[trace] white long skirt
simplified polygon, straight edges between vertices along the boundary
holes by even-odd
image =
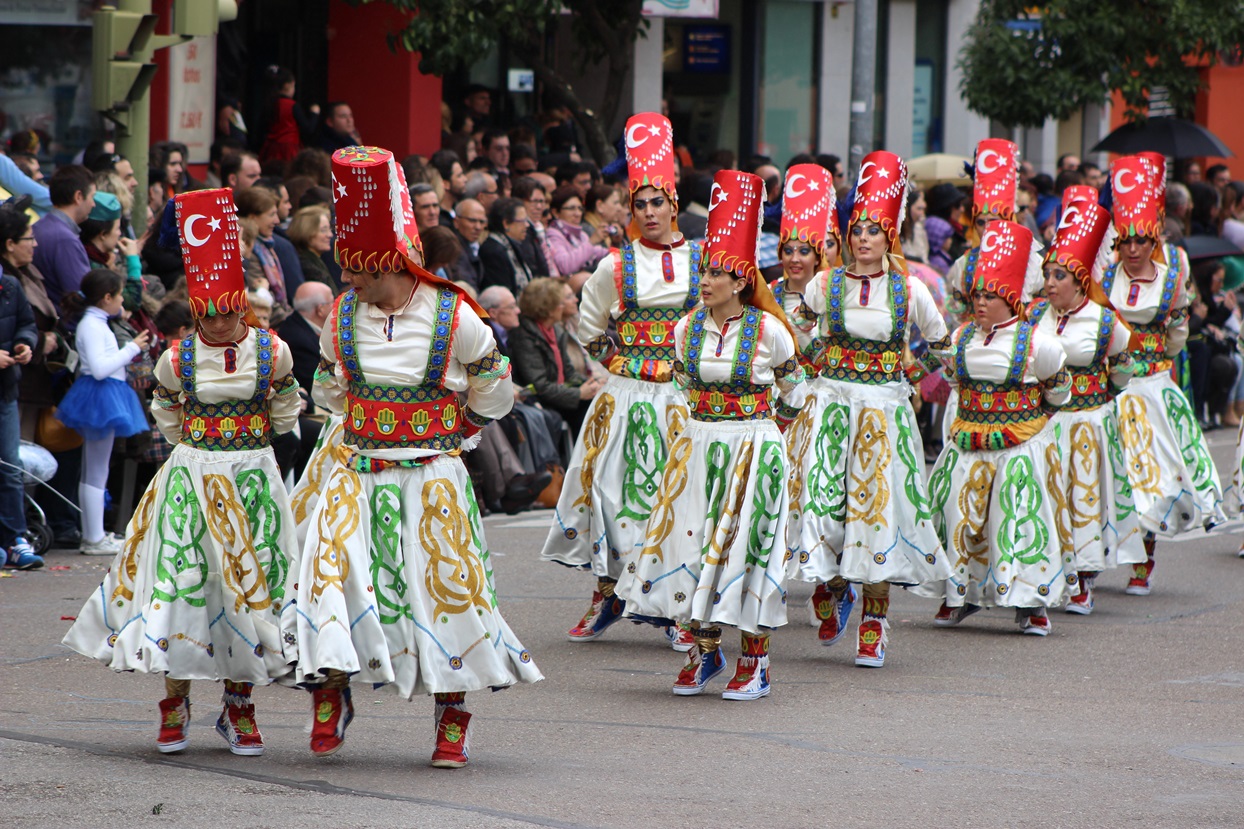
[[[1244,515],[1244,420],[1237,430],[1237,441],[1234,456],[1234,461],[1229,484],[1224,494],[1224,513],[1231,518],[1238,518]]]
[[[948,606],[1057,607],[1079,590],[1066,494],[1068,486],[1056,423],[1048,423],[1035,437],[1015,447],[1001,450],[964,451],[948,443],[929,478],[941,536],[954,570],[945,584],[944,598]]]
[[[297,541],[300,551],[305,544],[311,517],[328,476],[337,458],[344,439],[344,421],[342,415],[332,414],[325,422],[320,432],[315,449],[304,468],[303,473],[290,494],[291,508],[296,526]]]
[[[1146,558],[1141,527],[1119,440],[1118,425],[1114,404],[1107,404],[1088,411],[1061,411],[1053,419],[1062,443],[1060,449],[1065,460],[1070,526],[1076,569],[1081,572],[1098,572],[1118,566],[1144,562]]]
[[[87,601],[64,639],[64,644],[118,671],[165,673],[175,679],[264,683],[290,675],[298,655],[293,581],[299,567],[298,548],[288,499],[271,448],[239,451],[206,451],[178,444],[145,491],[127,528],[125,543],[96,593]]]
[[[852,582],[914,585],[943,581],[950,576],[951,568],[937,534],[923,473],[923,447],[906,383],[874,386],[821,379],[814,380],[807,403],[786,434],[791,477],[791,515],[786,541],[798,560],[798,577],[804,581],[825,582],[838,575]]]
[[[1217,471],[1191,407],[1183,393],[1165,371],[1146,377],[1133,379],[1116,400],[1121,441],[1134,498],[1143,530],[1168,536],[1225,522],[1222,493]]]
[[[672,383],[655,383],[612,375],[589,408],[570,460],[550,530],[541,554],[543,560],[588,569],[600,577],[620,578],[630,555],[643,546],[647,520],[657,500],[657,492],[667,461],[670,430],[680,431],[688,419],[685,399]]]
[[[647,528],[645,544],[625,569],[615,591],[625,602],[628,616],[730,625],[752,634],[787,623],[785,583],[794,562],[785,545],[788,510],[788,472],[782,435],[775,423],[768,420],[705,422],[692,420],[672,442],[670,456]]]
[[[339,460],[331,469],[312,515],[298,585],[299,679],[308,684],[319,682],[330,669],[346,672],[361,681],[386,685],[404,699],[420,694],[475,691],[543,679],[527,651],[508,626],[498,608],[489,555],[470,479],[460,458],[441,455],[416,469],[394,468],[368,473],[357,472]]]

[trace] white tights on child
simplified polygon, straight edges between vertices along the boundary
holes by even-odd
[[[83,540],[90,543],[97,543],[106,536],[103,521],[104,517],[105,495],[114,438],[114,432],[109,432],[106,437],[95,440],[85,440],[83,448],[82,470],[79,488],[79,503],[81,510],[81,532]]]

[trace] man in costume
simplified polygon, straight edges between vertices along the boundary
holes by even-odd
[[[402,171],[388,150],[352,146],[333,154],[337,238],[335,254],[350,290],[340,296],[321,336],[321,364],[314,377],[316,402],[344,416],[344,439],[310,519],[299,586],[300,681],[314,687],[311,750],[322,757],[339,749],[353,714],[349,677],[387,686],[404,698],[428,692],[436,697],[435,767],[457,768],[467,764],[470,714],[464,708],[465,692],[541,680],[541,674],[500,614],[478,507],[460,453],[473,447],[482,426],[508,413],[514,398],[509,368],[477,306],[462,290],[422,269],[422,250]]]
[[[632,241],[603,259],[583,287],[578,336],[591,355],[609,367],[611,376],[590,407],[576,445],[542,556],[546,560],[593,571],[598,580],[587,612],[567,634],[572,642],[595,640],[624,614],[624,602],[615,595],[615,584],[632,554],[644,544],[645,526],[654,504],[672,440],[671,414],[684,405],[671,381],[675,323],[699,302],[700,245],[686,240],[677,230],[676,166],[670,121],[656,113],[642,113],[629,118],[625,134],[632,218],[629,234]],[[675,650],[688,651],[694,642],[687,630],[672,626],[666,629]],[[621,344],[616,349],[605,333],[611,321],[615,321]]]

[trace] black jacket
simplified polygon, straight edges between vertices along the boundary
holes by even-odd
[[[278,325],[277,332],[280,339],[289,347],[293,362],[292,372],[299,385],[310,394],[315,373],[320,357],[320,349],[319,336],[299,312],[294,312]]]
[[[506,236],[492,233],[481,245],[479,256],[483,272],[478,288],[481,291],[488,287],[496,285],[507,288],[516,296],[519,294],[518,275],[509,255],[509,250],[514,246],[519,261],[526,265],[525,279],[529,281],[537,276],[523,251],[522,246],[515,243]]]
[[[509,332],[509,349],[515,382],[520,385],[531,385],[535,390],[537,400],[545,406],[551,408],[568,417],[574,417],[580,405],[579,388],[585,379],[576,373],[566,354],[568,349],[567,334],[563,328],[558,335],[558,344],[562,354],[565,382],[557,383],[557,368],[554,354],[536,324],[526,317],[520,317],[519,326]]]
[[[34,351],[38,341],[38,332],[33,311],[17,279],[4,273],[0,278],[0,350],[8,351],[11,357],[17,345],[24,344]],[[18,384],[21,376],[21,366],[15,364],[0,370],[0,400],[9,401],[17,399]]]

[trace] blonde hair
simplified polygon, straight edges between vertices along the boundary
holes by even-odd
[[[312,239],[319,233],[321,219],[329,219],[331,229],[331,221],[330,212],[325,205],[313,205],[299,209],[295,212],[291,220],[286,234],[288,239],[297,247],[308,248]]]
[[[134,198],[129,188],[116,172],[108,171],[103,171],[95,174],[95,181],[97,190],[115,195],[120,203],[123,214],[127,215],[131,214],[134,206]]]

